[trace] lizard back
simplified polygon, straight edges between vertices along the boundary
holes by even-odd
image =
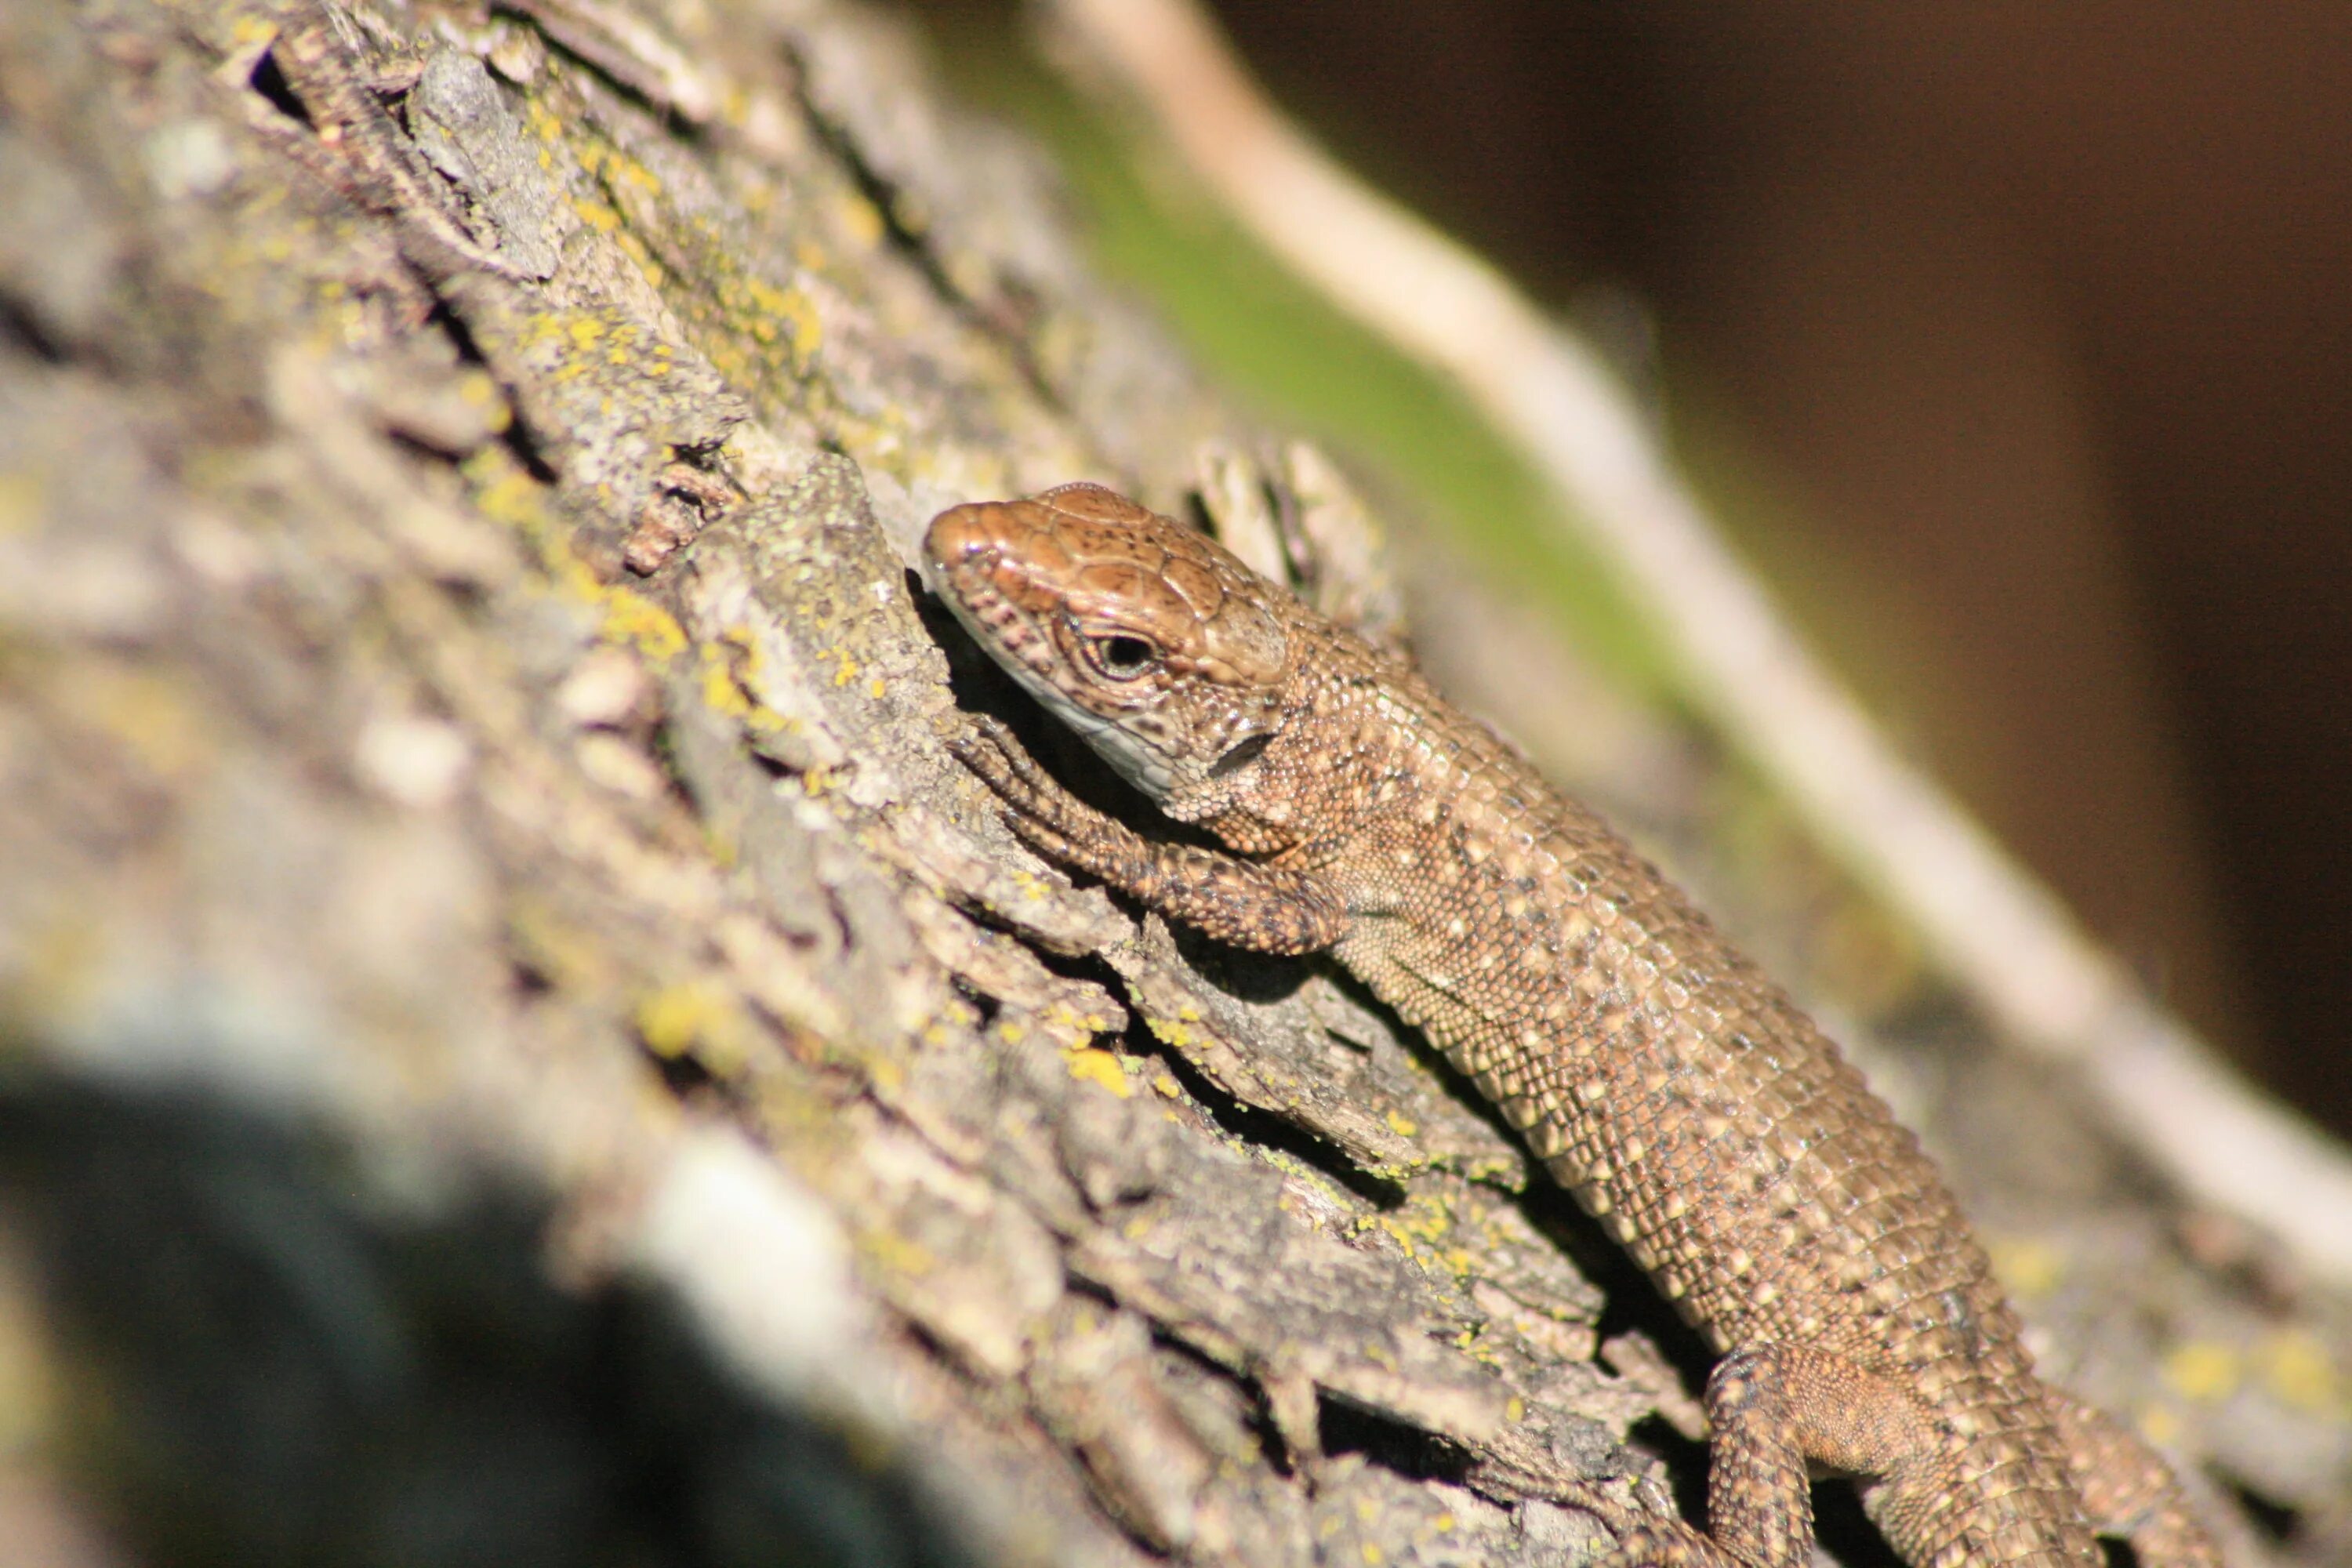
[[[1719,1352],[1762,1344],[1818,1344],[1863,1367],[1899,1375],[1957,1434],[1961,1482],[2010,1500],[2003,1512],[2039,1521],[2049,1555],[1984,1560],[2095,1561],[2059,1443],[2011,1309],[1958,1205],[1923,1150],[1814,1023],[1675,887],[1590,810],[1553,791],[1493,733],[1444,704],[1418,676],[1390,679],[1342,746],[1367,760],[1372,806],[1341,836],[1293,853],[1342,887],[1355,919],[1334,952],[1480,1087],[1535,1152]],[[1297,627],[1307,641],[1298,693],[1311,710],[1317,691],[1347,691],[1365,652],[1346,632]],[[1326,698],[1327,718],[1353,705]]]

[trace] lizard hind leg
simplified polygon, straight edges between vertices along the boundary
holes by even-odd
[[[1712,1430],[1707,1508],[1709,1533],[1729,1561],[1761,1568],[1807,1568],[1813,1559],[1814,1528],[1810,1481],[1814,1467],[1855,1476],[1875,1493],[1872,1512],[1906,1562],[1928,1562],[1910,1553],[1945,1531],[1927,1519],[1950,1499],[1948,1446],[1940,1423],[1901,1384],[1832,1352],[1802,1344],[1748,1346],[1723,1358],[1709,1379],[1706,1403]]]
[[[1811,1568],[1815,1539],[1810,1480],[1815,1465],[1864,1478],[1896,1501],[1893,1532],[1905,1532],[1900,1516],[1916,1501],[1931,1508],[1937,1495],[1943,1437],[1932,1415],[1900,1385],[1830,1352],[1807,1345],[1769,1344],[1744,1348],[1720,1360],[1709,1380],[1706,1402],[1711,1431],[1706,1533],[1670,1521],[1598,1511],[1619,1542],[1608,1568]],[[1928,1558],[1905,1556],[1916,1568],[1928,1568]]]
[[[2221,1568],[2223,1557],[2190,1509],[2179,1482],[2165,1461],[2116,1418],[2054,1388],[2048,1393],[2053,1413],[2086,1509],[2097,1533],[2126,1540],[2140,1568]]]

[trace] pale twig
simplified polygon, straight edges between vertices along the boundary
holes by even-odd
[[[1813,659],[1721,537],[1633,405],[1593,356],[1485,261],[1345,173],[1273,110],[1192,0],[1051,0],[1049,11],[1097,67],[1107,68],[1208,188],[1261,243],[1377,333],[1454,382],[1540,473],[1559,502],[1556,520],[1605,554],[1679,666],[1692,699],[1774,782],[1825,844],[1919,932],[1937,963],[2011,1037],[2072,1064],[2132,1145],[2192,1197],[2273,1231],[2315,1276],[2352,1283],[2352,1163],[2333,1142],[2223,1067],[2185,1025],[2153,1003],[2082,930],[2066,909],[1937,785],[1885,745],[1852,697]]]

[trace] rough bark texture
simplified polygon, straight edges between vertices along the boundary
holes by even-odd
[[[1257,962],[1172,935],[1027,857],[941,744],[964,706],[1024,715],[912,584],[905,545],[939,506],[1092,475],[1179,509],[1204,450],[1273,451],[1078,264],[1051,184],[1023,146],[942,107],[901,38],[861,10],[809,0],[636,11],[571,0],[430,10],[102,0],[0,9],[0,1531],[41,1562],[1557,1563],[1600,1539],[1571,1497],[1652,1477],[1691,1495],[1693,1352],[1660,1303],[1414,1039],[1325,964]],[[1956,1164],[2053,1372],[2269,1506],[2245,1549],[2318,1563],[2352,1550],[2346,1312],[2268,1268],[2259,1243],[2166,1206],[2043,1077],[1916,1009],[1908,1055],[1864,1054]],[[1312,453],[1209,463],[1201,507],[1265,563],[1303,569],[1326,606],[1381,630],[1395,612],[1349,500]],[[1685,745],[1622,717],[1580,783],[1639,814],[1776,959],[1803,961],[1818,928],[1761,917]],[[1546,643],[1496,621],[1445,640],[1468,696],[1496,645],[1516,648],[1500,684],[1536,685]],[[1032,725],[1031,741],[1085,788],[1100,774]],[[1881,1561],[1852,1527],[1831,1538],[1848,1561]]]

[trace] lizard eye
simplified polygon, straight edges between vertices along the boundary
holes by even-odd
[[[1091,660],[1101,673],[1113,679],[1125,680],[1137,679],[1157,667],[1160,660],[1160,650],[1147,639],[1126,633],[1089,637],[1086,645]]]

